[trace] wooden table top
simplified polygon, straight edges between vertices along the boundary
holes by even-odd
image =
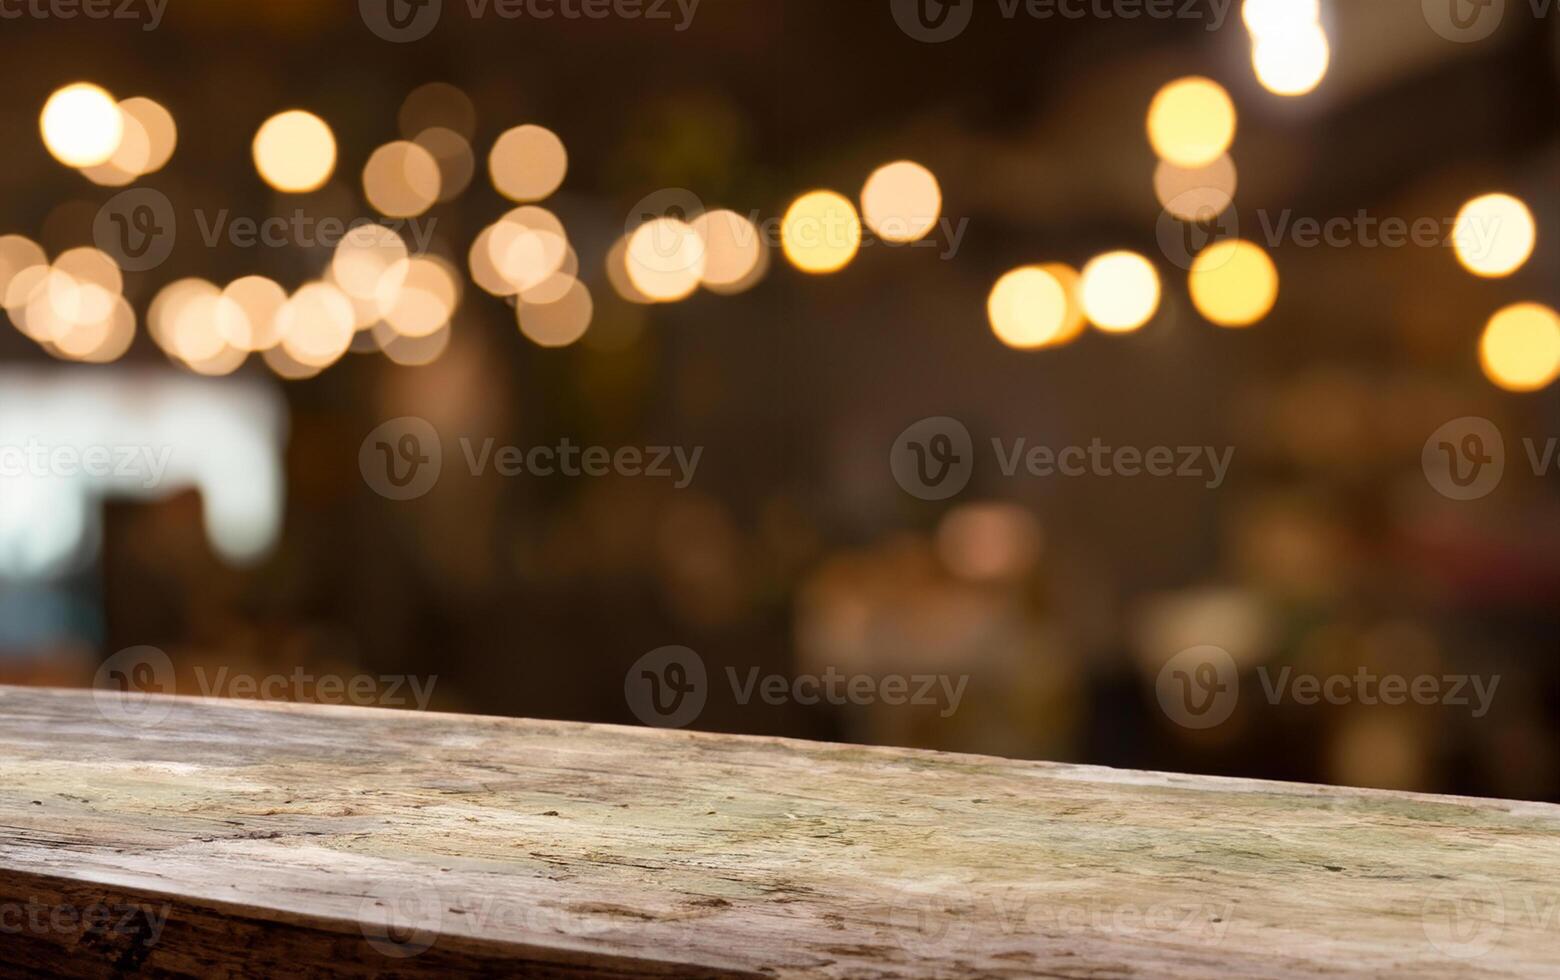
[[[1121,771],[905,750],[590,725],[333,707],[0,688],[0,974],[382,975],[974,977],[1257,976],[1553,977],[1560,974],[1560,806]]]

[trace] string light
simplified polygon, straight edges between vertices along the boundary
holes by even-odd
[[[994,334],[1003,344],[1018,350],[1033,350],[1050,344],[1064,329],[1067,323],[1069,310],[1067,290],[1063,283],[1049,272],[1038,266],[1027,266],[1009,272],[998,280],[988,297],[987,305],[988,319]]]
[[[488,162],[491,179],[496,190],[505,197],[518,202],[535,202],[547,198],[563,184],[568,168],[568,156],[562,140],[552,131],[538,125],[524,125],[508,130],[497,139],[490,153]]]
[[[936,225],[942,210],[942,191],[936,178],[925,166],[909,161],[898,161],[875,170],[867,181],[861,195],[863,221],[879,237],[887,242],[906,243],[922,240]]]
[[[1495,314],[1488,323],[1480,340],[1480,359],[1485,374],[1494,383],[1505,390],[1519,393],[1536,391],[1546,387],[1560,377],[1560,313],[1539,303],[1523,303],[1506,307]]]
[[[729,210],[717,210],[702,213],[689,224],[703,243],[704,256],[703,285],[714,292],[730,295],[744,291],[759,282],[768,265],[767,248],[757,227],[748,218]]]
[[[75,168],[96,166],[108,162],[120,144],[124,126],[121,112],[113,97],[104,89],[91,83],[77,82],[63,87],[54,92],[45,103],[40,118],[40,128],[46,148],[60,162]]]
[[[657,302],[675,302],[690,296],[700,285],[706,270],[706,248],[704,240],[690,224],[675,218],[661,217],[644,223],[629,237],[625,259],[627,274],[636,291]]]
[[[268,118],[257,131],[252,147],[254,161],[261,178],[273,188],[284,193],[306,193],[317,189],[326,183],[334,172],[337,156],[335,138],[328,125],[316,115],[302,110],[289,110]]]
[[[1147,258],[1129,251],[1115,251],[1094,258],[1082,269],[1080,290],[1083,309],[1090,322],[1103,331],[1111,333],[1124,333],[1136,331],[1149,321],[1157,311],[1161,295],[1161,288],[1157,272]]]
[[[1508,194],[1495,193],[1481,196],[1467,202],[1460,210],[1454,224],[1452,239],[1457,258],[1467,270],[1481,277],[1494,278],[1509,276],[1522,267],[1530,257],[1536,245],[1536,225],[1531,211],[1522,201]]]
[[[805,273],[819,275],[837,272],[849,265],[859,251],[862,233],[861,221],[852,203],[843,196],[831,191],[814,191],[801,196],[789,208],[782,222],[782,242],[784,253],[793,266]]]
[[[1227,239],[1215,243],[1198,254],[1189,273],[1189,288],[1193,302],[1200,313],[1211,322],[1224,327],[1245,327],[1260,321],[1271,311],[1277,299],[1279,283],[1277,271],[1270,257],[1254,243],[1235,239]]]
[[[1155,96],[1148,111],[1147,128],[1150,142],[1159,157],[1183,168],[1201,168],[1212,164],[1230,148],[1237,130],[1237,115],[1233,102],[1223,87],[1209,79],[1201,77],[1186,77],[1167,84]]]

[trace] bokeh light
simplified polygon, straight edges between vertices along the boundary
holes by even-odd
[[[974,582],[995,582],[1018,579],[1030,572],[1038,561],[1043,543],[1043,534],[1038,522],[1030,512],[1018,505],[1007,503],[972,503],[961,505],[949,511],[939,524],[936,535],[936,548],[939,559],[957,577]]]
[[[742,292],[756,284],[767,267],[767,248],[757,227],[747,218],[731,210],[714,210],[699,215],[689,224],[704,244],[704,259],[703,284],[714,292],[729,294]]]
[[[218,306],[218,325],[224,340],[235,349],[254,352],[268,350],[280,341],[280,327],[278,315],[288,299],[286,292],[279,284],[264,276],[252,275],[235,280],[222,290]]]
[[[1277,95],[1295,97],[1314,91],[1326,75],[1330,62],[1330,46],[1324,29],[1317,23],[1255,38],[1252,53],[1253,63],[1258,80],[1269,91]]]
[[[627,259],[629,243],[629,237],[625,236],[618,239],[608,252],[604,264],[609,283],[618,296],[628,302],[641,305],[647,305],[657,302],[654,298],[640,290],[629,274]]]
[[[1156,196],[1162,207],[1181,221],[1210,221],[1224,213],[1232,203],[1238,184],[1238,173],[1233,161],[1226,153],[1205,167],[1187,168],[1162,160],[1157,164],[1153,180]]]
[[[1103,331],[1113,333],[1133,332],[1146,324],[1157,311],[1161,295],[1161,288],[1158,275],[1152,264],[1141,255],[1128,251],[1115,251],[1093,258],[1082,270],[1080,292],[1083,309],[1090,322]]]
[[[4,300],[12,280],[25,269],[47,266],[47,257],[41,246],[22,235],[9,234],[0,237],[0,300]]]
[[[565,347],[573,344],[586,334],[592,320],[594,309],[592,296],[584,284],[576,280],[558,300],[543,305],[519,304],[516,311],[518,324],[522,334],[539,346],[551,348]]]
[[[470,143],[456,131],[445,127],[430,127],[417,135],[414,142],[429,152],[436,161],[439,172],[438,201],[449,201],[459,196],[469,185],[474,175],[475,161]]]
[[[277,314],[282,347],[290,357],[302,364],[325,368],[346,353],[353,339],[355,327],[352,305],[346,295],[335,286],[325,282],[313,282],[303,286],[290,297]]]
[[[562,223],[550,210],[534,205],[526,205],[512,210],[495,223],[479,241],[485,242],[487,263],[473,264],[474,274],[479,271],[487,278],[489,263],[500,287],[496,295],[513,295],[537,286],[562,268],[569,254],[568,235]]]
[[[816,275],[834,273],[846,267],[856,256],[860,248],[862,232],[861,222],[855,208],[849,200],[835,192],[819,190],[803,195],[790,206],[782,222],[782,246],[787,259],[800,271]]]
[[[453,332],[451,326],[447,323],[431,334],[424,337],[407,337],[396,333],[388,324],[381,322],[376,324],[372,332],[373,338],[388,359],[394,363],[403,366],[425,366],[438,360],[448,348]]]
[[[123,100],[118,104],[123,114],[133,118],[139,123],[147,137],[149,150],[148,155],[140,170],[139,175],[149,174],[162,169],[171,160],[177,145],[177,129],[173,116],[163,105],[149,98],[137,96]]]
[[[105,186],[124,186],[147,174],[160,170],[171,158],[177,143],[177,131],[173,118],[166,108],[148,97],[133,97],[119,102],[118,107],[121,113],[122,131],[119,143],[108,160],[98,165],[79,168],[82,174],[95,183]]]
[[[1522,201],[1508,194],[1496,193],[1480,196],[1466,203],[1457,216],[1452,234],[1453,243],[1458,259],[1467,270],[1481,277],[1494,278],[1509,276],[1524,266],[1536,246],[1536,226],[1532,213]]]
[[[1259,247],[1251,242],[1235,239],[1227,239],[1215,243],[1198,254],[1189,273],[1189,289],[1194,305],[1205,318],[1218,325],[1228,327],[1245,327],[1260,321],[1272,310],[1278,296],[1279,282],[1276,268],[1270,257]]]
[[[662,217],[644,223],[629,237],[625,261],[628,276],[636,291],[656,302],[674,302],[685,298],[696,291],[706,271],[706,243],[693,226],[676,218]]]
[[[337,155],[335,138],[327,124],[317,116],[304,110],[287,110],[266,120],[257,131],[252,147],[254,161],[261,178],[276,190],[287,193],[305,193],[322,187],[334,171]]]
[[[420,215],[429,209],[440,197],[441,170],[435,157],[429,150],[417,143],[402,140],[384,145],[375,150],[363,169],[364,197],[375,210],[386,216],[402,218]]]
[[[1254,37],[1267,37],[1280,35],[1316,24],[1320,16],[1320,0],[1244,0],[1242,11],[1243,22]]]
[[[187,365],[209,361],[220,356],[229,347],[221,331],[220,312],[220,289],[214,284],[201,278],[186,278],[167,284],[154,298],[147,314],[147,325],[153,339],[170,357]]]
[[[1028,266],[1008,272],[999,279],[988,296],[987,309],[989,323],[995,336],[1007,346],[1022,350],[1034,350],[1052,342],[1065,330],[1069,316],[1069,304],[1066,286],[1050,273],[1038,266]]]
[[[407,264],[404,279],[391,293],[388,286],[382,284],[379,304],[384,313],[384,319],[399,335],[414,338],[428,337],[450,321],[458,305],[460,297],[460,280],[453,267],[430,254],[412,257]]]
[[[1552,308],[1536,303],[1521,303],[1501,309],[1488,322],[1480,342],[1481,365],[1487,377],[1499,387],[1511,392],[1531,392],[1547,387],[1560,375],[1560,315]]]
[[[48,98],[40,117],[40,127],[45,146],[58,161],[72,167],[88,167],[103,164],[111,158],[120,143],[123,130],[123,120],[120,109],[112,96],[99,86],[82,81],[61,87]]]
[[[505,197],[518,202],[534,202],[547,198],[561,186],[567,174],[568,164],[567,152],[560,138],[553,132],[541,126],[527,124],[510,129],[500,136],[490,152],[488,162],[491,179],[496,190]]]
[[[1181,167],[1198,168],[1209,166],[1229,149],[1236,135],[1237,115],[1233,102],[1224,88],[1210,79],[1195,76],[1180,79],[1166,85],[1155,96],[1148,111],[1147,129],[1150,142],[1159,157]]]
[[[886,242],[907,243],[921,240],[934,228],[942,213],[943,194],[936,178],[925,166],[909,161],[900,161],[880,167],[867,180],[861,195],[862,219],[873,232]]]
[[[440,127],[453,131],[469,142],[474,136],[476,125],[476,110],[471,100],[459,87],[443,82],[431,82],[420,86],[406,96],[398,113],[398,124],[401,135],[407,139],[414,140],[429,128]]]
[[[356,299],[378,302],[384,297],[393,296],[403,283],[409,267],[409,250],[404,240],[394,229],[373,222],[348,230],[338,245],[331,259],[331,280],[347,295]]]

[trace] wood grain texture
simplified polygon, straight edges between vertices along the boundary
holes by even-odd
[[[968,977],[1263,976],[1554,977],[1560,969],[1560,807],[1119,771],[900,750],[505,719],[194,699],[158,699],[155,726],[108,721],[87,693],[0,688],[0,966],[4,975],[375,975]]]

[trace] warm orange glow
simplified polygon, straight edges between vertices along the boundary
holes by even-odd
[[[337,155],[335,138],[328,125],[316,115],[302,110],[290,110],[268,118],[258,130],[252,145],[253,158],[261,178],[276,190],[288,193],[302,193],[312,191],[324,185],[334,171]]]
[[[1238,121],[1234,104],[1223,87],[1209,79],[1201,77],[1187,77],[1168,84],[1157,93],[1150,106],[1147,121],[1149,139],[1155,151],[1161,158],[1181,167],[1198,168],[1210,165],[1228,150],[1235,136]]]
[[[829,274],[841,270],[854,259],[860,247],[862,235],[861,221],[852,203],[839,194],[829,191],[815,191],[798,198],[787,211],[782,223],[782,246],[787,259],[799,270],[811,274]]]
[[[1271,311],[1277,299],[1279,284],[1277,270],[1269,256],[1259,247],[1247,241],[1227,239],[1215,243],[1197,255],[1189,274],[1189,288],[1194,304],[1202,315],[1215,324],[1228,327],[1245,327],[1260,321]]]
[[[1102,255],[1090,261],[1082,271],[1080,288],[1082,305],[1088,319],[1104,332],[1125,333],[1139,329],[1153,317],[1159,306],[1161,289],[1157,271],[1143,256],[1127,251],[1118,251]]]
[[[1504,308],[1493,316],[1486,327],[1480,342],[1481,363],[1486,376],[1499,387],[1512,392],[1531,392],[1547,387],[1560,375],[1560,313],[1539,303],[1523,303]]]

